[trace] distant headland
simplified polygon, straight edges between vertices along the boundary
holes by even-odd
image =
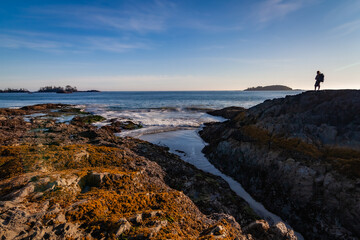
[[[73,87],[69,85],[68,85],[64,87],[48,86],[42,87],[37,91],[35,92],[40,93],[47,93],[51,92],[58,93],[65,93],[84,92],[101,92],[98,90],[91,90],[81,91],[77,90],[77,87]],[[0,93],[32,93],[28,90],[23,88],[17,89],[8,88],[3,90],[0,89]]]
[[[289,91],[293,90],[292,88],[282,85],[271,85],[269,86],[265,86],[251,87],[244,90],[245,91]]]

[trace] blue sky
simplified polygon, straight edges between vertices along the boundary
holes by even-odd
[[[360,0],[354,0],[208,0],[194,0],[172,1],[168,0],[86,1],[75,1],[6,0],[1,2],[0,13],[0,89],[11,87],[16,88],[23,87],[34,90],[47,85],[74,85],[81,89],[120,90],[240,90],[253,86],[276,84],[283,84],[294,88],[313,89],[315,73],[319,70],[325,73],[324,88],[332,89],[343,88],[360,88]]]

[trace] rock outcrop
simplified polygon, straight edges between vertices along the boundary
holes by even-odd
[[[169,153],[166,149],[138,139],[116,137],[112,128],[98,128],[90,123],[103,119],[67,105],[44,104],[15,109],[0,109],[0,239],[244,239],[296,239],[293,232],[281,224],[271,226],[255,214],[244,200],[237,196],[221,178],[206,173],[182,161],[178,156]]]
[[[294,96],[289,96],[279,99],[269,100],[247,110],[238,109],[238,113],[234,115],[234,108],[230,109],[232,116],[230,120],[225,122],[208,124],[200,134],[209,144],[203,151],[215,166],[241,183],[245,189],[270,210],[278,214],[308,239],[358,239],[360,235],[360,106],[360,91],[352,90],[332,91],[307,92]],[[222,115],[228,114],[225,108]]]

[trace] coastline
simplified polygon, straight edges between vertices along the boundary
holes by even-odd
[[[146,163],[136,159],[138,165],[157,164],[159,168],[143,169],[151,175],[160,177],[160,186],[182,192],[190,199],[189,206],[193,204],[206,216],[203,227],[214,221],[213,214],[225,213],[215,221],[230,223],[229,233],[250,234],[256,239],[264,239],[258,235],[274,236],[279,234],[288,239],[302,238],[277,220],[273,221],[267,212],[257,206],[254,199],[283,219],[307,238],[319,238],[323,237],[357,239],[349,229],[355,229],[346,217],[344,225],[326,224],[339,217],[336,210],[331,212],[324,210],[317,212],[321,207],[320,201],[328,202],[335,209],[344,209],[343,216],[356,216],[357,212],[356,207],[353,203],[358,190],[356,186],[357,172],[356,162],[360,136],[356,129],[357,107],[360,102],[359,91],[351,90],[334,91],[306,92],[302,94],[267,100],[250,108],[230,107],[214,111],[204,105],[199,104],[175,105],[166,100],[160,106],[147,103],[146,107],[125,109],[119,106],[98,104],[85,105],[45,104],[7,109],[0,108],[0,135],[3,147],[14,149],[25,144],[34,147],[36,157],[37,151],[52,155],[51,147],[64,153],[63,146],[77,149],[76,155],[92,151],[102,151],[101,146],[125,150],[133,159],[144,158]],[[93,166],[90,175],[108,176],[109,168],[100,168]],[[258,101],[261,94],[251,95],[236,93],[235,96],[255,97],[244,105]],[[30,174],[43,178],[42,166]],[[163,97],[145,93],[147,97],[153,101]],[[102,92],[97,96],[121,96],[117,91],[108,95]],[[210,144],[206,146],[196,133],[205,124],[199,135]],[[130,217],[126,220],[132,227],[140,226],[140,223],[132,223]],[[249,199],[237,182],[254,197]],[[158,146],[132,137],[138,137],[163,146]],[[25,156],[31,156],[30,152],[17,148]],[[355,151],[344,151],[338,147],[355,148]],[[9,176],[13,179],[26,178],[26,174],[17,176]],[[61,181],[57,176],[58,171],[47,173]],[[71,176],[80,170],[68,168]],[[202,147],[211,164],[205,159],[201,151]],[[342,193],[340,203],[335,193]],[[311,133],[303,134],[304,129],[311,129]],[[238,193],[250,203],[250,205],[240,198]],[[197,99],[198,94],[188,93]],[[312,216],[315,220],[309,220],[308,213]],[[117,177],[110,175],[113,182]],[[101,181],[95,187],[103,186]],[[11,189],[23,187],[14,185]],[[6,153],[1,159],[7,159]],[[180,102],[177,98],[173,103]]]
[[[295,239],[291,230],[286,229],[285,224],[270,225],[252,212],[247,203],[236,195],[222,179],[197,169],[191,165],[184,162],[177,156],[168,152],[167,148],[156,146],[147,142],[130,138],[116,138],[112,128],[97,127],[91,124],[102,118],[64,104],[45,104],[15,109],[1,109],[1,147],[0,186],[1,196],[0,207],[5,225],[1,222],[2,236],[11,239],[19,234],[40,237],[49,236],[102,238],[100,236],[145,236],[157,238],[183,236],[196,236],[206,239],[214,235],[224,238],[233,236],[244,237],[249,233],[254,239],[271,238],[278,236]],[[58,121],[59,116],[73,116],[69,122]],[[145,202],[133,201],[142,198]],[[133,198],[131,205],[126,203]],[[110,211],[108,215],[102,211]],[[29,224],[37,221],[36,225]]]

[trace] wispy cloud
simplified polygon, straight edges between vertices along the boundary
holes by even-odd
[[[205,32],[215,33],[224,32],[238,31],[243,29],[243,26],[240,24],[231,24],[227,23],[227,24],[212,23],[209,19],[203,18],[196,18],[198,19],[193,18],[189,18],[187,19],[179,19],[178,23],[179,21],[178,27],[182,28],[198,30]]]
[[[155,16],[147,14],[139,14],[138,14],[127,17],[108,16],[104,15],[95,15],[90,19],[86,19],[90,22],[94,22],[100,26],[103,25],[112,28],[121,30],[141,32],[156,31],[163,31],[166,27],[163,18],[159,16]]]
[[[287,63],[295,61],[297,59],[283,58],[272,58],[274,59],[266,58],[241,58],[223,57],[210,57],[206,58],[203,58],[203,60],[218,61],[225,62],[223,61],[232,62],[247,64],[270,64],[277,63],[275,64],[282,63]]]
[[[88,46],[86,47],[89,49],[113,52],[124,52],[129,50],[140,49],[145,49],[149,47],[146,44],[138,42],[139,43],[126,43],[116,40],[118,39],[113,38],[93,37],[90,37],[86,38]]]
[[[360,19],[357,20],[345,23],[334,28],[332,31],[338,35],[340,34],[342,36],[351,34],[357,31],[360,31]]]
[[[61,42],[57,41],[48,40],[40,39],[31,39],[28,37],[21,36],[17,35],[13,35],[1,34],[0,37],[0,47],[4,48],[17,49],[22,49],[22,48],[35,50],[44,51],[56,52],[63,49],[71,47],[71,44]]]
[[[150,1],[146,4],[140,5],[122,6],[111,8],[100,7],[80,5],[71,5],[53,6],[38,8],[31,8],[29,12],[34,14],[39,18],[43,17],[47,18],[50,16],[57,19],[56,24],[68,27],[90,29],[88,28],[107,30],[116,30],[134,32],[143,33],[155,31],[164,31],[167,27],[166,22],[175,7],[175,5],[170,2],[157,0],[158,1]]]
[[[354,62],[356,63],[349,64],[345,66],[340,67],[334,70],[336,71],[336,72],[345,70],[353,67],[358,66],[360,65],[360,61],[358,62]]]
[[[332,10],[328,11],[324,17],[324,21],[328,22],[332,22],[336,21],[337,22],[341,22],[345,20],[343,19],[348,19],[352,17],[355,18],[360,15],[360,1],[358,0],[343,0],[341,1],[337,1],[336,8],[335,6]]]
[[[181,9],[174,1],[164,0],[154,0],[139,4],[135,4],[133,1],[131,5],[118,6],[113,8],[79,5],[68,5],[52,6],[30,9],[30,14],[33,14],[35,18],[56,19],[53,24],[61,27],[83,29],[92,29],[113,31],[135,33],[135,34],[160,33],[170,29],[189,29],[198,30],[206,32],[216,32],[235,31],[242,30],[243,26],[234,21],[232,24],[228,22],[226,24],[222,22],[216,22],[220,19],[214,19],[214,16],[200,12],[188,13],[189,9]]]
[[[199,48],[199,50],[206,50],[204,51],[211,50],[218,50],[227,48],[223,45],[207,45],[209,46],[204,46]]]
[[[304,5],[305,1],[303,0],[266,0],[257,5],[254,15],[258,22],[262,23],[266,23],[275,19],[282,18],[291,13],[299,9]]]
[[[133,42],[129,43],[125,41],[122,41],[114,37],[98,37],[90,36],[84,37],[68,35],[61,35],[32,32],[21,31],[13,32],[10,31],[9,33],[0,35],[0,48],[17,49],[28,49],[46,52],[58,53],[71,52],[81,52],[102,51],[119,53],[131,50],[140,49],[147,49],[148,45],[141,42]]]

